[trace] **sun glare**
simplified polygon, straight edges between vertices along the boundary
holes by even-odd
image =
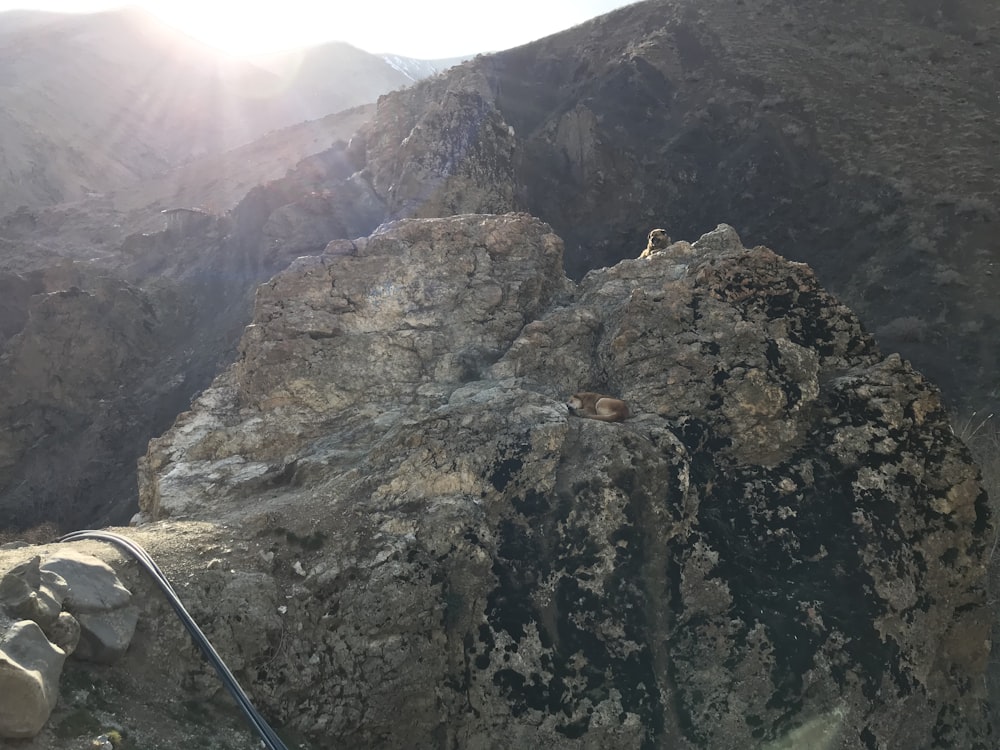
[[[564,29],[630,1],[624,0],[510,0],[490,10],[486,23],[467,0],[368,0],[318,3],[314,0],[246,0],[240,3],[229,0],[140,0],[146,7],[186,32],[230,53],[240,55],[282,51],[330,41],[344,41],[372,53],[393,53],[417,58],[434,59],[507,49]]]
[[[302,30],[296,27],[295,19],[280,11],[280,3],[269,3],[267,7],[252,3],[206,2],[201,3],[183,2],[149,3],[148,7],[163,20],[190,35],[223,51],[236,56],[245,56],[299,46],[302,42]]]
[[[353,8],[354,3],[337,3],[319,4],[312,0],[290,0],[263,2],[234,2],[214,0],[144,0],[143,5],[162,19],[191,36],[233,55],[244,56],[301,48],[330,41],[345,41],[373,53],[397,50],[401,44],[413,49],[415,40],[427,42],[424,47],[431,52],[436,42],[447,38],[448,24],[433,24],[433,31],[419,28],[436,17],[425,13],[422,19],[412,4],[390,0],[365,0]]]
[[[469,8],[468,0],[429,0],[419,3],[408,0],[370,0],[318,3],[314,0],[132,0],[131,5],[145,8],[170,25],[203,42],[232,55],[242,57],[304,48],[329,41],[344,41],[371,53],[393,53],[417,58],[434,59],[501,50],[559,31],[629,1],[623,0],[509,0],[484,23]],[[20,6],[62,12],[93,12],[129,4],[116,0],[0,0],[0,11]]]

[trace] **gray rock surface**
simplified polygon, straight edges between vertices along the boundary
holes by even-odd
[[[43,628],[55,623],[62,609],[63,602],[68,592],[68,585],[62,577],[53,571],[47,570],[43,571],[40,566],[41,558],[37,554],[27,562],[17,566],[6,573],[0,581],[0,606],[14,617],[33,620]]]
[[[139,616],[138,610],[134,607],[125,607],[108,612],[97,614],[80,614],[76,616],[79,626],[80,635],[75,653],[76,657],[84,660],[108,664],[118,661],[128,648],[135,631]]]
[[[63,577],[50,570],[42,570],[40,566],[41,558],[36,555],[27,561],[11,568],[0,580],[0,609],[12,617],[32,621],[39,625],[46,637],[69,656],[75,651],[80,639],[80,624],[73,615],[62,610],[63,603],[70,588]]]
[[[68,588],[63,606],[69,611],[78,614],[108,611],[126,606],[130,602],[131,594],[121,583],[115,571],[106,563],[91,555],[82,554],[70,549],[64,549],[54,554],[47,556],[40,566],[41,570],[54,573],[66,581]]]
[[[854,315],[821,288],[810,270],[761,247],[746,249],[725,225],[690,245],[592,272],[577,286],[562,276],[560,241],[545,224],[523,214],[398,222],[361,241],[332,244],[323,257],[302,259],[260,289],[238,361],[151,447],[140,467],[140,504],[147,517],[171,516],[175,523],[241,538],[226,562],[235,575],[269,573],[286,595],[263,591],[252,605],[213,609],[220,570],[192,574],[206,583],[187,592],[250,673],[254,693],[272,714],[325,747],[416,748],[674,748],[826,745],[861,750],[872,746],[990,748],[981,684],[989,648],[983,562],[994,532],[984,493],[967,451],[951,432],[936,389],[898,356],[883,357]],[[583,388],[625,398],[634,416],[620,425],[575,418],[564,407],[567,395]],[[192,561],[200,558],[181,541],[174,554]],[[247,628],[250,612],[261,613],[263,628]],[[176,654],[168,638],[147,647]]]
[[[0,696],[0,738],[31,738],[40,731],[57,702],[59,679],[66,656],[63,650],[51,644],[37,624],[29,620],[12,621],[0,613]]]
[[[67,591],[63,605],[68,613],[77,619],[79,635],[74,654],[80,659],[112,664],[127,650],[135,630],[139,615],[137,608],[131,605],[131,593],[123,586],[113,568],[98,558],[67,549],[47,557],[41,566],[42,571],[57,575],[66,582]],[[57,632],[62,637],[72,637],[72,626],[66,623]]]

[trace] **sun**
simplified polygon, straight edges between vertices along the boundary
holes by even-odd
[[[309,31],[302,28],[301,19],[286,3],[271,2],[265,3],[246,2],[173,0],[169,2],[146,2],[145,7],[167,23],[195,38],[233,56],[243,57],[301,46]],[[313,29],[313,39],[323,39],[323,29]]]
[[[0,10],[24,7],[61,12],[97,12],[129,5],[147,10],[172,27],[233,57],[248,57],[305,48],[327,42],[342,41],[374,54],[390,53],[424,59],[450,58],[506,49],[558,31],[633,0],[505,0],[502,11],[492,14],[489,23],[484,24],[469,9],[468,0],[362,0],[351,2],[304,0],[63,0],[0,0]]]
[[[430,47],[423,48],[432,54],[439,37],[448,38],[456,19],[463,19],[468,13],[459,13],[458,0],[436,0],[427,8],[410,0],[363,0],[357,3],[328,2],[320,4],[313,0],[244,0],[141,0],[141,5],[171,25],[198,39],[232,55],[247,56],[297,49],[332,41],[344,41],[372,53],[393,52],[412,55],[414,41],[429,37]]]

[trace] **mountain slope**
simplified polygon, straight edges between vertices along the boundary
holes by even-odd
[[[735,226],[750,243],[765,243],[815,267],[823,280],[855,306],[886,347],[911,357],[955,398],[968,397],[975,408],[998,397],[994,375],[1000,367],[1000,351],[982,335],[1000,323],[996,306],[1000,277],[994,274],[997,246],[1000,101],[997,97],[1000,6],[980,0],[893,3],[759,2],[652,0],[638,3],[537,42],[476,60],[384,100],[366,134],[366,173],[394,215],[431,216],[465,211],[526,210],[550,222],[567,242],[567,269],[573,277],[641,251],[650,228],[663,225],[675,238],[692,237],[722,219]]]
[[[405,75],[410,80],[415,82],[444,71],[464,61],[468,57],[462,57],[431,60],[416,59],[387,53],[380,55],[388,64]]]
[[[320,50],[307,55],[309,75],[288,81],[249,63],[233,59],[172,29],[146,13],[132,9],[85,15],[14,13],[0,15],[0,95],[5,103],[0,116],[0,173],[6,186],[0,197],[0,216],[22,205],[39,206],[71,201],[138,183],[199,157],[220,153],[256,139],[268,131],[372,101],[381,93],[409,84],[410,80],[376,56],[349,47],[336,55]]]
[[[295,121],[313,119],[373,100],[372,90],[382,93],[410,85],[415,80],[380,57],[363,51],[343,42],[330,42],[318,46],[255,58],[258,65],[278,76],[282,90]]]

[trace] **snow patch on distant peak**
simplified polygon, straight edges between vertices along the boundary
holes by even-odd
[[[389,65],[410,79],[415,82],[435,75],[461,62],[466,58],[453,58],[434,60],[425,60],[412,58],[391,54],[381,54],[380,57]]]

